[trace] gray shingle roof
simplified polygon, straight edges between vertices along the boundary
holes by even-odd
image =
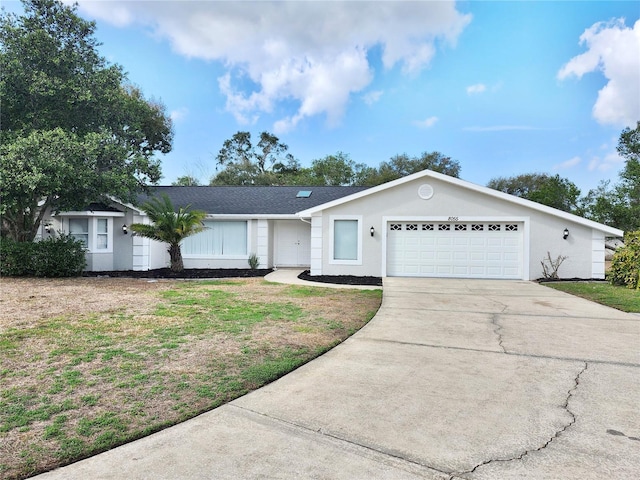
[[[310,186],[162,186],[151,188],[151,195],[167,194],[176,208],[185,206],[190,204],[192,209],[203,210],[210,214],[265,215],[280,215],[293,214],[364,190],[369,187]],[[307,190],[313,191],[308,198],[297,198],[298,191]],[[149,195],[140,195],[139,204],[143,203]]]

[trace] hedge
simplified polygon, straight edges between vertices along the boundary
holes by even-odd
[[[0,275],[7,276],[63,277],[79,276],[86,266],[85,248],[82,242],[69,235],[59,234],[54,238],[49,238],[45,240],[32,242],[17,242],[3,237],[0,241]]]

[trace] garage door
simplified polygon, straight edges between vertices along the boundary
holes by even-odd
[[[443,277],[519,279],[523,278],[523,245],[524,229],[522,223],[491,222],[389,222],[387,226],[387,276]]]

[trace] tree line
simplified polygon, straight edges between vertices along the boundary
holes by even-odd
[[[459,178],[461,168],[459,162],[439,152],[424,152],[419,156],[410,156],[405,153],[397,155],[375,167],[353,161],[348,154],[341,152],[311,161],[310,167],[303,167],[288,150],[288,146],[271,133],[262,132],[257,143],[253,144],[250,132],[240,131],[224,142],[223,146],[216,157],[216,163],[220,171],[210,179],[209,186],[230,185],[373,186],[388,182],[426,169]],[[571,181],[558,175],[537,172],[505,177],[494,177],[486,184],[490,188],[536,202],[624,230],[640,230],[640,121],[635,129],[625,128],[620,135],[617,151],[625,160],[625,165],[619,175],[619,182],[614,184],[608,181],[601,182],[599,186],[583,195],[580,189]],[[186,175],[177,179],[172,185],[193,186],[200,185],[199,179]]]
[[[310,167],[303,167],[300,163],[288,150],[288,146],[282,142],[274,135],[268,132],[260,133],[258,143],[253,143],[250,132],[239,131],[226,141],[216,157],[216,164],[219,171],[209,180],[209,185],[255,185],[354,186],[375,186],[414,173],[427,169],[455,177],[459,177],[460,163],[438,152],[424,152],[420,156],[396,155],[386,162],[382,162],[377,168],[353,161],[347,153],[339,152],[312,161]],[[200,180],[191,175],[185,175],[178,178],[172,185],[185,186],[201,186]]]

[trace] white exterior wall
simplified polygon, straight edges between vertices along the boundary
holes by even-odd
[[[318,275],[322,274],[323,262],[323,216],[318,215],[311,218],[311,251],[310,274],[313,275]]]
[[[592,230],[592,271],[591,278],[600,279],[605,279],[605,234],[596,230]]]
[[[122,226],[126,224],[128,228],[134,221],[134,213],[130,210],[126,210],[124,218],[120,218],[114,219],[114,238],[113,249],[114,253],[113,262],[113,270],[122,271],[133,270],[133,257],[135,237],[132,237],[132,232],[129,228],[127,235],[123,233]]]
[[[317,244],[318,230],[312,230],[312,274],[374,276],[381,276],[384,270],[383,265],[386,260],[386,220],[409,217],[424,220],[439,218],[458,217],[460,221],[476,219],[493,219],[497,221],[508,221],[514,219],[525,220],[525,279],[536,279],[542,276],[541,262],[549,253],[553,259],[560,255],[568,257],[559,269],[560,278],[593,278],[595,273],[601,276],[600,267],[593,264],[594,257],[600,258],[600,248],[604,249],[604,236],[600,247],[600,236],[594,236],[593,229],[577,223],[434,178],[424,177],[321,211],[320,218],[312,217],[312,224],[322,231],[322,245],[320,250]],[[339,265],[331,262],[331,218],[361,214],[362,265]],[[434,194],[429,200],[418,197],[418,188],[426,182],[433,187]],[[565,228],[569,229],[569,236],[565,241],[562,234]],[[373,225],[376,233],[371,237],[369,231]]]
[[[265,219],[259,219],[257,222],[257,230],[256,247],[254,253],[258,256],[260,263],[259,267],[264,268],[269,268],[272,263],[271,262],[269,247],[270,243],[269,242],[270,235],[269,234],[269,221]]]

